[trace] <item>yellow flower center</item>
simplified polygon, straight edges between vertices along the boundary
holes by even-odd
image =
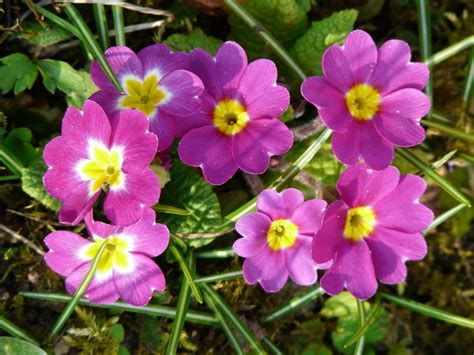
[[[94,236],[94,242],[84,247],[82,251],[82,258],[85,260],[92,260],[95,256],[104,242],[109,241],[99,261],[97,270],[98,276],[105,276],[115,269],[121,271],[128,271],[132,265],[129,258],[128,251],[130,248],[130,242],[126,236],[118,235],[110,236],[106,239]]]
[[[290,248],[295,245],[299,230],[298,226],[287,219],[279,219],[272,222],[267,232],[267,241],[268,245],[273,251],[277,251]]]
[[[223,134],[231,136],[240,133],[246,126],[249,120],[249,117],[246,110],[244,106],[237,101],[232,99],[224,99],[219,101],[214,110],[213,117],[213,123],[216,128]]]
[[[147,75],[143,81],[142,81],[135,77],[129,77],[124,79],[124,87],[125,95],[120,99],[119,106],[123,109],[132,108],[137,109],[143,112],[148,116],[151,116],[155,111],[157,106],[165,100],[169,96],[166,92],[158,86],[159,81],[158,74],[152,73]]]
[[[93,194],[99,190],[104,185],[109,186],[113,189],[118,189],[122,187],[124,182],[124,175],[121,170],[123,159],[123,155],[121,149],[115,147],[109,150],[102,144],[91,141],[89,144],[89,159],[85,159],[80,161],[77,167],[78,172],[84,181],[90,181],[90,194]]]
[[[345,98],[347,107],[354,119],[362,121],[368,120],[372,119],[375,114],[379,111],[380,103],[380,94],[377,89],[370,85],[364,84],[355,84],[346,94]]]
[[[375,213],[371,207],[365,206],[348,209],[344,231],[344,234],[347,239],[354,241],[358,241],[369,236],[373,232],[376,222],[376,217]]]

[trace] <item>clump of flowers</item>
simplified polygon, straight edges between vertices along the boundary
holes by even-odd
[[[167,149],[172,143],[176,135],[176,125],[179,121],[196,112],[201,106],[199,96],[203,90],[203,84],[197,76],[187,70],[189,63],[186,53],[181,52],[173,52],[165,45],[157,44],[146,47],[136,54],[128,47],[120,46],[109,48],[105,53],[106,58],[114,71],[124,92],[119,92],[116,87],[112,84],[97,62],[93,62],[91,68],[91,76],[95,84],[99,87],[100,91],[92,95],[91,99],[101,104],[111,119],[120,111],[126,109],[137,109],[146,114],[150,121],[150,131],[156,134],[159,140],[159,151]]]
[[[117,114],[112,125],[102,108],[94,101],[86,101],[82,111],[69,107],[62,122],[62,134],[48,143],[43,154],[48,170],[44,176],[44,184],[48,192],[62,203],[59,215],[60,222],[74,225],[80,222],[92,208],[102,191],[107,191],[104,203],[105,214],[116,225],[128,225],[136,222],[141,218],[144,208],[152,206],[157,203],[160,193],[160,187],[158,179],[149,166],[155,155],[158,143],[156,136],[148,131],[148,120],[144,114],[136,110],[125,110]]]
[[[93,220],[92,211],[85,218],[86,227],[92,239],[86,239],[74,233],[67,231],[57,231],[50,234],[46,237],[45,242],[49,249],[45,256],[46,263],[55,272],[66,277],[66,289],[71,295],[79,287],[88,271],[92,261],[102,244],[107,241],[106,249],[99,261],[97,270],[84,295],[92,302],[97,304],[112,303],[121,298],[126,302],[136,306],[142,306],[148,303],[154,290],[163,291],[165,287],[165,280],[163,272],[151,259],[163,253],[169,244],[169,231],[165,225],[155,223],[155,214],[151,209],[147,209],[139,221],[127,227],[112,225]]]
[[[426,64],[410,62],[411,52],[407,43],[399,40],[388,40],[378,50],[370,35],[363,31],[355,30],[347,37],[343,46],[334,45],[327,49],[321,61],[325,77],[308,77],[301,86],[301,92],[305,99],[317,107],[320,117],[329,128],[334,131],[332,141],[333,150],[337,158],[347,165],[355,164],[361,157],[371,169],[383,169],[389,166],[394,156],[394,146],[408,147],[421,143],[426,135],[418,121],[431,109],[429,99],[421,90],[425,86],[429,76],[429,72]]]
[[[390,167],[380,171],[369,170],[365,164],[359,163],[348,168],[340,177],[337,186],[341,199],[330,204],[324,216],[323,224],[313,239],[312,254],[315,262],[322,264],[330,262],[331,265],[322,278],[321,285],[325,291],[331,295],[339,294],[345,287],[356,297],[362,300],[372,297],[377,289],[377,280],[385,284],[398,284],[406,278],[407,271],[405,261],[422,259],[426,255],[427,248],[425,240],[421,233],[433,221],[433,213],[429,208],[420,203],[419,199],[425,191],[426,185],[423,179],[415,175],[400,175],[396,167]]]
[[[302,193],[295,189],[287,189],[279,193],[273,190],[264,190],[257,199],[257,211],[246,215],[239,220],[236,225],[236,231],[244,237],[236,240],[233,246],[234,251],[240,256],[246,258],[243,264],[243,274],[247,283],[251,284],[260,283],[264,290],[268,292],[275,292],[280,290],[286,282],[289,276],[296,283],[300,285],[310,285],[315,283],[317,279],[317,266],[311,256],[311,243],[314,235],[321,226],[323,212],[326,206],[326,202],[319,199],[305,201]]]
[[[287,89],[276,84],[277,76],[277,68],[271,60],[260,59],[248,64],[245,52],[236,42],[226,42],[220,48],[214,58],[204,50],[196,49],[190,53],[190,69],[202,79],[206,90],[201,94],[202,106],[200,111],[184,120],[180,121],[179,132],[182,137],[178,150],[180,158],[184,163],[194,167],[200,167],[206,180],[212,184],[217,185],[225,183],[240,169],[248,173],[261,174],[268,169],[271,156],[285,154],[292,147],[293,137],[291,132],[277,117],[285,111],[289,104],[289,94]]]

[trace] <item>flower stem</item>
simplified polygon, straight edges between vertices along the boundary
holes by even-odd
[[[96,25],[96,29],[98,34],[99,41],[102,49],[104,52],[110,46],[107,19],[106,15],[105,6],[106,5],[97,3],[92,4],[93,8]]]
[[[457,42],[450,46],[445,48],[426,59],[424,61],[428,66],[432,67],[448,59],[453,56],[474,45],[474,34],[468,37],[458,42]]]
[[[365,322],[365,310],[363,301],[357,300],[357,305],[360,323],[360,325],[362,328]],[[358,339],[356,347],[354,351],[354,355],[362,355],[363,353],[365,342],[365,336],[363,335]]]
[[[116,39],[116,45],[119,46],[125,46],[126,44],[125,34],[124,27],[123,11],[121,7],[117,6],[112,6],[113,19],[114,23],[114,27],[116,36],[115,41]]]

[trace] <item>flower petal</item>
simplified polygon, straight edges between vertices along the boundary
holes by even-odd
[[[97,236],[104,239],[108,237],[114,233],[119,227],[102,222],[94,220],[93,215],[93,211],[91,211],[85,216],[84,221],[89,235],[93,237]]]
[[[226,41],[218,50],[215,57],[217,76],[219,79],[224,90],[228,90],[237,89],[239,82],[244,71],[247,66],[247,57],[245,51],[238,43],[230,41]]]
[[[212,184],[217,185],[223,184],[227,181],[234,175],[238,168],[232,155],[231,149],[230,140],[219,133],[215,127],[209,125],[199,128],[193,129],[183,136],[179,144],[178,149],[179,157],[185,164],[196,167],[201,167],[206,180]]]
[[[374,210],[377,216],[377,224],[381,227],[402,232],[411,234],[416,233],[420,233],[430,225],[434,218],[433,212],[427,207],[419,203],[411,203],[401,200],[397,200],[395,196],[390,202],[388,198],[376,204]]]
[[[337,200],[329,205],[324,216],[322,226],[313,238],[312,247],[312,256],[316,263],[323,264],[333,260],[339,245],[343,238],[343,233],[348,207],[342,200]]]
[[[119,116],[115,118],[112,136],[112,146],[117,146],[123,148],[124,160],[122,170],[126,173],[133,173],[138,172],[149,165],[155,156],[158,144],[158,140],[155,134],[148,132],[149,121],[143,112],[136,110],[124,110],[116,114]]]
[[[169,148],[172,144],[176,135],[175,122],[174,118],[170,115],[163,111],[158,110],[158,112],[150,118],[149,128],[150,132],[152,132],[157,135],[158,139],[158,152],[161,152]]]
[[[364,31],[360,30],[355,30],[348,35],[344,42],[343,48],[345,56],[348,60],[353,77],[356,82],[362,83],[367,81],[371,76],[376,63],[378,54],[376,45],[370,35]]]
[[[271,189],[264,190],[257,198],[257,211],[261,212],[269,216],[271,220],[284,219],[290,218],[294,212],[304,201],[304,196],[299,190],[292,188],[288,188],[279,193]]]
[[[348,127],[347,132],[343,133],[334,132],[331,141],[332,148],[337,159],[341,162],[345,164],[350,165],[355,164],[359,160],[360,156],[361,132],[360,134],[361,125],[357,123],[351,123]]]
[[[263,289],[267,292],[276,292],[283,288],[289,276],[286,267],[284,253],[278,252],[269,252],[264,259],[265,263],[264,269],[262,271],[261,278],[259,281]]]
[[[382,137],[375,128],[373,122],[365,122],[360,131],[360,145],[361,155],[368,166],[373,169],[380,170],[387,168],[393,160],[394,156],[394,145]]]
[[[314,284],[317,280],[317,274],[316,265],[311,256],[311,248],[312,238],[308,237],[299,236],[296,245],[292,248],[284,251],[285,258],[285,262],[290,278],[297,284],[306,286]]]
[[[159,44],[153,44],[155,45],[150,45],[139,51],[137,55],[142,62],[144,75],[145,76],[151,71],[157,73],[160,79],[174,70],[187,69],[189,65],[189,59],[184,52],[173,52],[167,45]]]
[[[164,275],[162,271],[149,257],[139,254],[130,253],[129,255],[132,259],[136,269],[130,273],[120,273],[114,270],[113,278],[113,282],[122,299],[126,302],[135,306],[145,306],[151,298],[154,290],[163,291],[165,287],[166,283]]]
[[[389,94],[395,91],[407,88],[411,88],[421,90],[425,87],[427,82],[429,78],[429,70],[426,64],[422,63],[415,63],[409,62],[400,72],[395,74],[392,79],[388,81],[381,92],[381,95],[384,96]]]
[[[189,116],[185,117],[177,117],[175,120],[177,135],[180,137],[182,137],[192,129],[201,127],[209,125],[212,121],[212,117],[216,104],[215,100],[210,95],[206,90],[200,96],[202,106],[199,111]]]
[[[267,243],[267,239],[266,237],[271,221],[265,214],[257,212],[253,212],[242,217],[236,224],[236,231],[244,237],[236,240],[233,245],[233,249],[237,255],[247,258],[252,257],[259,253],[264,248]]]
[[[389,95],[382,98],[380,110],[379,115],[388,114],[416,120],[418,120],[425,116],[429,111],[430,107],[430,101],[427,95],[416,89],[409,88],[407,89],[402,89],[394,92]]]
[[[319,199],[313,199],[304,202],[298,206],[289,219],[298,226],[299,230],[299,234],[301,234],[312,237],[318,230],[322,226],[323,214],[327,205],[326,201]]]
[[[354,79],[350,64],[341,47],[337,45],[333,45],[327,49],[323,56],[322,61],[322,68],[325,75],[328,81],[340,91],[344,93],[350,90],[355,83],[356,83]]]
[[[51,233],[46,237],[44,241],[49,250],[44,256],[46,264],[55,272],[62,276],[67,276],[86,261],[81,259],[78,255],[78,250],[91,242],[74,233],[67,231],[57,231],[52,233]]]
[[[377,289],[377,283],[370,251],[367,245],[363,240],[355,243],[345,239],[339,243],[337,254],[333,264],[325,273],[321,280],[321,285],[324,290],[331,295],[337,295],[346,287],[352,295],[361,300],[365,300],[373,296]]]
[[[344,94],[335,87],[324,77],[319,77],[313,76],[304,80],[301,86],[301,93],[305,99],[317,107],[319,115],[325,124],[332,130],[336,132],[346,132],[353,119],[349,112],[344,98]]]
[[[398,146],[407,147],[413,146],[421,143],[425,138],[425,129],[415,120],[400,116],[400,115],[384,113],[385,114],[379,114],[374,120],[375,127],[381,136],[393,144]]]
[[[239,168],[248,173],[257,174],[261,174],[268,169],[270,162],[270,157],[274,155],[281,155],[287,152],[291,148],[293,141],[293,134],[284,123],[277,119],[259,119],[261,120],[250,121],[245,129],[240,133],[232,136],[232,154]]]
[[[91,211],[94,204],[100,194],[101,190],[98,191],[90,197],[89,192],[89,184],[85,182],[76,185],[74,189],[70,191],[69,195],[65,198],[59,212],[59,219],[60,223],[66,224],[75,225],[82,221],[84,217],[87,213]]]
[[[189,71],[183,70],[177,70],[165,76],[160,82],[159,86],[164,88],[171,94],[171,98],[160,105],[160,109],[172,115],[183,117],[184,116],[188,116],[198,111],[201,106],[201,101],[199,97],[204,88],[201,79],[197,76]]]
[[[223,86],[219,77],[216,63],[213,57],[207,52],[201,49],[195,49],[189,53],[190,61],[190,70],[199,77],[200,77],[203,82],[206,91],[216,100],[220,100],[223,96]]]
[[[91,95],[88,100],[93,101],[100,105],[108,117],[113,121],[113,116],[121,109],[119,105],[120,99],[124,96],[117,92],[103,91],[98,91]]]

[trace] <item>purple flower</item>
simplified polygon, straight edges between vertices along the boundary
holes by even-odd
[[[215,185],[223,184],[231,178],[239,168],[248,173],[261,174],[268,169],[271,156],[285,154],[290,148],[293,141],[293,134],[277,117],[285,111],[289,104],[289,94],[287,89],[276,84],[277,72],[275,64],[269,60],[261,59],[248,64],[245,52],[236,42],[226,42],[220,48],[214,58],[205,51],[198,49],[190,53],[190,69],[203,79],[205,90],[201,96],[202,106],[200,111],[184,120],[177,126],[179,135],[183,137],[178,148],[179,155],[183,162],[191,166],[201,168],[207,181]]]
[[[45,256],[46,263],[55,272],[66,277],[66,289],[71,295],[78,288],[90,268],[92,261],[102,244],[107,240],[108,244],[99,261],[97,270],[85,293],[85,297],[93,303],[99,304],[112,303],[121,298],[126,302],[136,306],[143,306],[148,303],[154,290],[163,291],[165,287],[165,280],[162,270],[150,259],[163,253],[169,242],[169,231],[165,225],[155,223],[155,214],[151,209],[147,209],[140,220],[135,224],[125,227],[116,226],[94,221],[91,211],[85,218],[87,228],[92,240],[85,239],[74,233],[67,231],[57,231],[50,234],[46,237],[45,242],[49,249]]]
[[[279,193],[273,190],[265,190],[257,197],[257,211],[246,215],[237,222],[236,231],[244,237],[235,241],[233,249],[240,256],[246,258],[243,264],[243,274],[247,283],[252,284],[259,282],[266,292],[276,292],[282,288],[290,275],[293,281],[300,285],[310,285],[315,283],[317,279],[317,266],[311,257],[311,243],[314,235],[321,226],[323,212],[326,206],[326,201],[316,199],[305,201],[302,193],[295,189],[287,189]]]
[[[55,198],[63,202],[59,215],[60,223],[78,224],[91,209],[103,189],[107,191],[104,203],[105,214],[115,225],[128,225],[136,222],[141,218],[143,209],[157,203],[160,193],[159,181],[149,166],[155,155],[158,143],[155,135],[148,132],[148,121],[142,112],[135,110],[125,110],[117,114],[112,125],[103,110],[97,103],[87,100],[82,111],[72,107],[67,110],[62,123],[62,135],[53,139],[46,145],[43,156],[49,168],[44,177],[44,184],[48,192]]]
[[[109,80],[97,62],[93,62],[91,68],[91,75],[95,84],[99,87],[100,91],[92,95],[91,99],[101,104],[108,115],[113,118],[118,111],[133,108],[144,112],[150,120],[150,131],[158,135],[159,141],[158,151],[164,150],[171,145],[176,135],[175,123],[196,112],[201,106],[199,96],[203,89],[203,84],[197,76],[186,70],[189,64],[188,56],[181,52],[174,53],[165,45],[158,44],[146,47],[137,54],[127,47],[119,46],[107,49],[105,55],[121,85],[123,93],[119,92]]]
[[[320,281],[321,285],[328,294],[337,295],[346,287],[356,298],[364,300],[373,296],[377,288],[377,279],[384,284],[397,284],[405,279],[407,272],[405,260],[420,260],[425,256],[427,249],[426,243],[421,233],[433,221],[433,212],[418,201],[427,187],[424,180],[416,175],[400,175],[398,170],[392,166],[380,171],[368,170],[365,164],[359,163],[348,168],[340,177],[337,186],[341,199],[330,204],[325,214],[322,226],[313,239],[313,258],[318,264],[333,262]]]
[[[357,30],[348,35],[343,46],[334,45],[328,48],[323,57],[322,64],[325,77],[310,77],[303,82],[301,92],[305,99],[317,107],[321,118],[334,133],[332,139],[332,146],[335,154],[340,161],[349,165],[355,164],[361,157],[370,168],[380,170],[389,166],[394,156],[394,146],[413,146],[423,141],[426,133],[419,123],[420,119],[429,111],[430,105],[429,99],[421,90],[428,80],[429,72],[426,64],[410,62],[411,56],[410,48],[406,42],[398,40],[388,40],[378,50],[370,35],[363,31]]]

